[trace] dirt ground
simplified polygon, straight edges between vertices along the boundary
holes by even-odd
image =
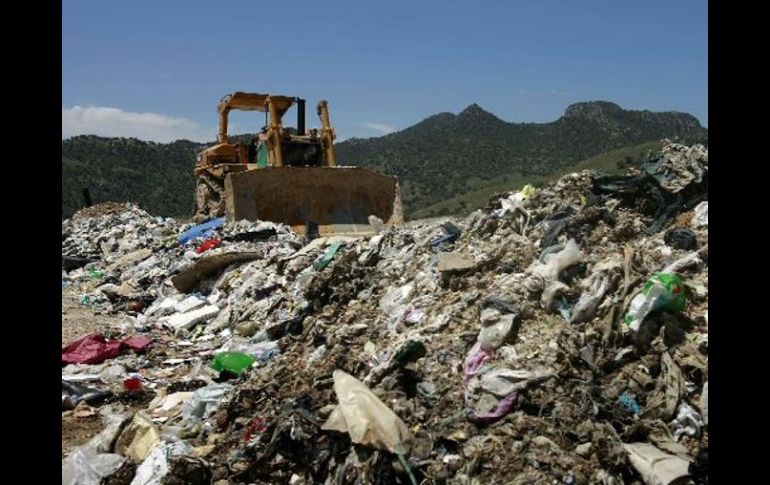
[[[62,289],[62,322],[61,327],[62,347],[90,333],[99,333],[106,332],[113,328],[120,328],[121,324],[127,321],[126,315],[111,315],[101,312],[97,307],[82,305],[80,293],[76,288],[71,288]]]
[[[76,417],[73,412],[69,411],[62,414],[62,459],[76,448],[82,445],[99,433],[105,427],[97,414],[85,417]]]
[[[103,333],[119,327],[126,317],[109,315],[101,312],[98,308],[83,305],[77,288],[68,287],[62,290],[62,320],[61,329],[62,347],[90,333]],[[62,415],[62,459],[74,449],[85,443],[102,430],[104,426],[98,414],[91,416],[77,417],[73,411],[64,411]]]

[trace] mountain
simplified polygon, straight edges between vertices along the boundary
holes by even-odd
[[[638,160],[652,144],[663,138],[677,139],[686,143],[707,141],[707,132],[693,116],[684,113],[625,110],[616,104],[602,101],[575,103],[568,107],[562,117],[551,123],[513,123],[504,121],[473,103],[458,114],[439,113],[401,131],[377,138],[351,139],[337,144],[338,164],[367,166],[384,173],[399,176],[407,215],[420,216],[434,215],[477,207],[494,191],[514,188],[530,181],[540,182],[578,166],[587,160],[610,159],[599,155],[609,152],[619,161]],[[134,201],[156,215],[185,217],[192,214],[195,188],[193,172],[195,155],[206,145],[185,140],[166,144],[147,142],[131,138],[108,138],[86,135],[62,140],[62,218],[67,217],[82,206],[82,189],[89,187],[94,202],[113,201]]]
[[[667,138],[679,140],[686,143],[707,141],[707,132],[693,116],[684,113],[625,110],[616,104],[602,101],[571,104],[557,121],[546,123],[512,123],[503,121],[474,103],[458,114],[440,113],[406,129],[379,138],[351,139],[337,145],[338,161],[343,164],[368,166],[379,171],[399,176],[407,213],[413,214],[436,203],[497,183],[502,179],[525,180],[564,171],[584,160],[609,151]]]

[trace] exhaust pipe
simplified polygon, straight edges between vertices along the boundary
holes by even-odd
[[[89,189],[87,188],[83,188],[82,191],[84,202],[85,207],[91,207],[93,204]]]
[[[296,98],[297,110],[297,134],[300,136],[304,136],[306,131],[305,124],[305,99]]]

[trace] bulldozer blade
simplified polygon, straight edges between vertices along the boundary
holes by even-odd
[[[272,167],[229,174],[225,180],[226,216],[228,220],[258,220],[278,222],[290,225],[298,233],[305,235],[308,228],[317,229],[319,235],[369,235],[375,232],[369,221],[369,216],[375,216],[387,224],[398,224],[403,222],[403,216],[399,186],[396,177],[383,175],[361,167]]]

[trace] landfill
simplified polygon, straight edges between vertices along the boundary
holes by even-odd
[[[485,208],[465,217],[412,221],[398,226],[378,225],[376,235],[364,237],[328,236],[308,240],[277,223],[215,220],[200,225],[152,216],[133,204],[106,203],[84,209],[62,222],[62,435],[78,435],[62,451],[62,484],[482,484],[488,483],[653,484],[708,483],[708,150],[703,146],[668,143],[662,151],[625,175],[603,175],[590,170],[569,174],[550,184],[496,195]],[[83,312],[94,325],[69,329],[69,312]]]

